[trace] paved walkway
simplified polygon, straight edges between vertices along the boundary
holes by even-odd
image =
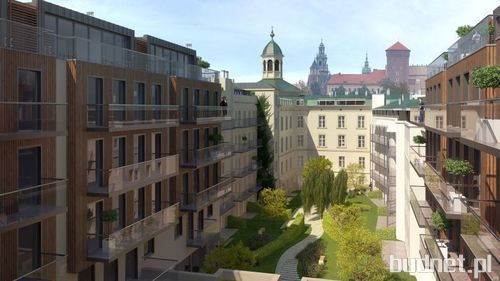
[[[280,274],[280,281],[300,281],[297,271],[297,266],[298,262],[296,258],[295,258],[297,254],[303,250],[308,244],[313,242],[320,238],[323,234],[322,220],[320,218],[319,214],[315,213],[315,208],[312,214],[306,215],[305,219],[305,223],[311,225],[311,231],[310,235],[298,243],[288,249],[280,258],[276,267],[275,273]],[[296,213],[303,212],[302,209]]]

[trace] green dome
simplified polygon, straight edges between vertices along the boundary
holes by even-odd
[[[272,30],[270,36],[271,36],[271,40],[265,47],[261,55],[262,57],[267,56],[279,56],[283,57],[283,55],[281,49],[277,43],[273,40],[274,34],[274,33]]]

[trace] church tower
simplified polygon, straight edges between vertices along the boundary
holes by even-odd
[[[367,54],[366,52],[365,62],[364,65],[362,69],[362,74],[369,74],[371,73],[371,69],[369,65]]]
[[[270,35],[271,39],[269,43],[265,47],[261,55],[263,68],[263,79],[282,79],[283,57],[284,57],[280,48],[278,44],[274,40],[275,33],[272,29]]]
[[[327,56],[325,52],[325,47],[321,39],[321,42],[318,49],[318,52],[310,68],[310,72],[308,77],[308,81],[307,85],[309,89],[310,94],[315,95],[326,95],[327,89],[327,85],[330,75],[327,62]]]

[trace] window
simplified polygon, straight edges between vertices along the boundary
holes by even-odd
[[[281,117],[280,120],[280,129],[282,132],[283,128],[283,117]]]
[[[283,142],[283,138],[280,138],[280,152],[283,153],[283,146],[284,148]]]
[[[144,243],[144,255],[150,255],[154,253],[154,238],[153,238]]]
[[[365,146],[365,136],[360,135],[359,137],[358,135],[358,148],[364,148]]]
[[[461,116],[461,128],[466,128],[466,116]]]
[[[436,124],[435,124],[437,129],[442,129],[443,127],[443,116],[436,116],[435,118]]]
[[[338,164],[340,168],[344,168],[345,166],[345,156],[339,156],[338,161],[339,159],[339,164]]]
[[[364,169],[365,167],[365,157],[359,157],[359,163]]]
[[[207,208],[207,217],[212,217],[213,215],[213,204],[210,204]]]
[[[304,119],[303,116],[298,116],[297,119],[297,127],[299,128],[303,128],[304,123]]]
[[[326,147],[326,136],[324,135],[319,135],[319,147]]]
[[[288,139],[289,138],[285,137],[285,151],[288,151]]]
[[[298,141],[297,143],[298,147],[303,147],[304,143],[304,137],[303,135],[299,135],[298,137]]]
[[[358,128],[365,128],[365,116],[358,116]]]
[[[339,135],[338,138],[338,147],[345,147],[345,135]]]
[[[283,162],[280,162],[280,172],[282,175],[284,171],[283,166]]]
[[[298,168],[302,169],[302,168],[304,164],[304,160],[303,156],[298,156],[298,163],[299,167]]]
[[[288,118],[285,117],[285,130],[288,130]]]
[[[338,115],[338,128],[345,128],[345,116],[340,115],[339,117]]]
[[[326,119],[325,116],[321,115],[318,118],[318,127],[321,128],[326,128],[326,121],[325,123]]]
[[[292,120],[292,116],[289,116],[289,119],[290,129],[294,128],[293,127],[292,122],[293,124]]]
[[[175,235],[175,238],[179,238],[178,237],[183,235],[183,217],[181,216],[179,216],[177,220]]]

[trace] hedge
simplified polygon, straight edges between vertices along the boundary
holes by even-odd
[[[237,217],[230,215],[228,216],[227,227],[230,228],[242,229],[247,227],[247,220],[243,218]]]
[[[324,240],[315,240],[317,241],[308,244],[296,257],[298,261],[297,271],[300,277],[305,276],[315,278],[320,278],[324,276],[326,268],[324,264],[320,266],[318,263],[320,256],[324,256],[326,251],[326,246]]]
[[[247,205],[247,212],[252,213],[259,213],[261,211],[262,207],[262,206],[255,202],[248,202]]]
[[[257,257],[257,261],[261,262],[276,251],[281,249],[287,245],[292,241],[296,240],[306,231],[306,227],[304,223],[304,214],[298,214],[295,219],[293,224],[282,233],[281,235],[271,242],[255,251]]]

